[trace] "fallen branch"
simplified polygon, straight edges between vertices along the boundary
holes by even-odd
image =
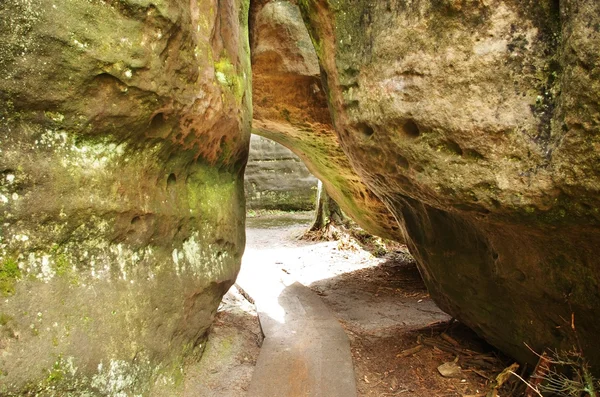
[[[543,397],[543,396],[538,389],[533,386],[519,375],[516,373],[511,371],[511,374],[515,376],[527,385],[527,387],[535,393],[538,397]]]
[[[249,303],[254,304],[255,304],[255,300],[237,283],[234,284],[238,291]]]
[[[452,345],[456,347],[458,347],[460,346],[459,342],[458,342],[447,334],[446,333],[442,333],[440,336],[441,338]]]
[[[481,377],[489,381],[491,378],[484,373],[475,369],[467,369],[466,372],[472,372]]]
[[[424,345],[418,345],[414,347],[404,350],[398,354],[397,353],[396,357],[401,358],[407,357],[412,355],[420,351],[424,348]]]
[[[435,347],[443,351],[454,354],[455,355],[470,355],[464,351],[456,349],[448,344],[429,338],[423,338],[422,341],[423,344],[431,347]]]

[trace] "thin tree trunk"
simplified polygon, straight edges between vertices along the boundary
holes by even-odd
[[[320,180],[318,184],[317,202],[315,214],[315,219],[311,228],[310,231],[324,231],[331,225],[343,226],[345,223],[345,216],[336,202],[328,195]]]

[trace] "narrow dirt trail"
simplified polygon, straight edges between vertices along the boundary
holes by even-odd
[[[438,365],[454,361],[456,355],[431,346],[425,346],[415,354],[403,355],[406,350],[413,348],[424,338],[437,343],[443,331],[452,337],[458,348],[489,352],[489,347],[481,342],[474,334],[459,325],[449,323],[450,318],[431,301],[412,259],[406,252],[398,251],[379,259],[348,241],[315,242],[298,240],[310,221],[310,214],[293,214],[282,217],[263,216],[248,219],[247,245],[238,282],[248,292],[266,290],[269,283],[279,282],[280,291],[270,291],[275,306],[286,300],[278,298],[290,286],[297,282],[313,291],[338,320],[349,339],[354,368],[354,378],[358,396],[393,396],[424,397],[447,396],[473,396],[482,394],[488,378],[503,365],[499,362],[491,363],[485,368],[472,369],[465,366],[454,378],[442,377],[437,369]],[[246,372],[244,384],[236,387],[235,393],[225,391],[208,396],[251,397],[250,372]],[[258,349],[248,352],[237,352],[238,357],[245,357],[244,368],[258,359]],[[245,333],[252,343],[256,342],[255,333]],[[220,368],[221,376],[226,377],[227,368]]]
[[[344,323],[363,332],[385,333],[385,329],[394,329],[399,326],[412,329],[449,319],[429,298],[418,272],[409,255],[400,253],[382,258],[377,258],[357,245],[348,246],[336,241],[314,242],[297,239],[307,229],[307,223],[302,223],[304,214],[299,214],[297,224],[285,225],[296,218],[280,219],[284,226],[277,226],[276,219],[270,224],[268,219],[260,219],[257,225],[250,218],[247,233],[247,245],[239,280],[259,285],[263,277],[283,277],[297,281],[318,293]]]

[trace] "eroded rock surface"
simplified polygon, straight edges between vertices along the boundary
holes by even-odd
[[[250,16],[254,113],[253,132],[278,142],[289,148],[301,158],[313,174],[322,181],[329,195],[337,202],[344,212],[370,233],[384,237],[402,240],[401,232],[392,215],[382,202],[362,181],[353,168],[341,148],[331,124],[331,118],[325,93],[322,88],[318,60],[298,7],[292,2],[284,0],[252,2]]]
[[[310,173],[302,161],[292,151],[272,140],[256,135],[251,135],[250,150],[245,176],[245,183],[246,205],[248,209],[259,209],[293,211],[309,211],[315,209],[317,186],[318,180]]]
[[[351,163],[368,187],[392,209],[405,232],[432,296],[443,309],[462,320],[495,345],[522,361],[538,361],[525,344],[540,352],[545,348],[571,349],[580,342],[583,355],[600,369],[600,352],[597,348],[600,330],[595,321],[600,314],[600,263],[597,251],[600,244],[600,134],[600,3],[592,0],[543,1],[457,0],[429,1],[300,0],[301,7],[321,63],[338,138]]]
[[[0,395],[145,395],[177,395],[182,387],[185,357],[196,357],[218,304],[237,274],[244,245],[243,169],[246,161],[250,127],[249,60],[247,37],[247,2],[242,0],[158,1],[75,1],[7,0],[0,3],[0,327]]]

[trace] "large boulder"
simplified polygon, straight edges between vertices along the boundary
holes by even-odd
[[[176,396],[182,388],[184,362],[196,356],[221,298],[237,276],[244,247],[244,204],[242,175],[247,156],[251,116],[249,45],[247,41],[247,0],[166,1],[162,0],[81,1],[3,0],[0,4],[0,392],[4,395],[157,395]]]
[[[251,4],[250,19],[254,109],[253,132],[273,140],[289,148],[301,158],[313,175],[321,180],[326,190],[348,216],[369,232],[383,237],[402,240],[401,232],[392,214],[385,205],[364,183],[355,171],[341,148],[333,128],[325,92],[322,88],[318,59],[297,5],[287,0],[257,0]]]
[[[595,0],[567,0],[563,1],[461,0],[372,1],[362,0],[298,0],[319,57],[328,98],[340,144],[363,181],[394,213],[408,237],[410,246],[433,298],[444,310],[459,318],[495,345],[520,360],[534,362],[538,359],[526,345],[539,352],[546,348],[578,351],[600,371],[600,327],[596,326],[600,311],[600,86],[600,3]]]

